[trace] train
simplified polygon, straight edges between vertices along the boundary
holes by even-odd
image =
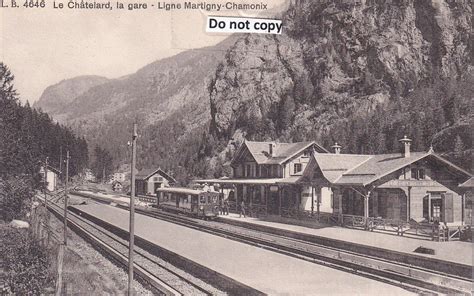
[[[157,207],[173,212],[182,213],[207,220],[210,220],[218,216],[219,212],[219,202],[220,192],[206,191],[187,188],[171,187],[167,187],[165,188],[159,188],[156,190],[157,194]]]

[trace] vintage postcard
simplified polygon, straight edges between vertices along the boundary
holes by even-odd
[[[0,295],[452,295],[470,295],[473,290],[473,249],[472,240],[474,83],[472,17],[472,0],[208,0],[166,0],[0,0]]]

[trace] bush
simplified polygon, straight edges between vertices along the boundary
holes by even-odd
[[[48,256],[46,252],[29,234],[28,230],[22,229],[15,229],[5,225],[0,225],[0,256],[4,264],[6,275],[5,279],[10,289],[12,294],[19,295],[37,295],[42,294],[43,290],[48,284],[53,282],[50,272]]]
[[[33,186],[33,182],[27,177],[10,177],[6,179],[0,179],[0,217],[5,221],[10,221],[13,219],[23,219],[29,211],[31,207],[31,203],[34,195]]]

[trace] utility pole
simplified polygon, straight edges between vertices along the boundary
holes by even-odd
[[[136,143],[138,135],[137,134],[137,125],[135,122],[133,126],[132,143],[132,149],[131,172],[131,184],[130,207],[130,215],[129,232],[130,236],[129,241],[129,265],[128,272],[129,270],[128,285],[128,294],[129,296],[133,295],[133,272],[134,274],[133,265],[134,241],[134,216],[135,204],[134,206],[135,200],[135,177],[136,155]]]
[[[48,157],[46,157],[44,170],[45,182],[45,186],[44,190],[45,196],[44,195],[45,201],[44,200],[46,220],[47,230],[47,242],[49,246],[50,236],[50,228],[49,230],[50,223],[50,219],[48,207],[47,203],[48,197],[47,198],[47,193],[48,187],[47,189],[48,183],[47,177],[48,171]]]
[[[62,146],[60,146],[60,160],[59,164],[60,168],[59,166],[59,171],[61,172],[60,177],[61,175],[60,179],[62,179],[62,161],[63,163],[62,155]]]
[[[46,157],[44,167],[44,194],[45,201],[44,203],[46,211],[47,211],[47,187],[48,185],[47,176],[48,170],[47,172],[48,162],[48,157]]]
[[[67,243],[67,216],[68,196],[68,189],[69,169],[69,158],[70,160],[69,150],[67,150],[66,155],[66,175],[65,186],[64,195],[65,193],[64,200],[64,244],[66,247]]]

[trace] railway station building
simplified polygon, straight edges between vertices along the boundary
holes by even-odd
[[[406,137],[400,140],[403,153],[373,155],[351,154],[341,154],[341,145],[334,144],[332,154],[315,142],[287,143],[259,142],[245,141],[237,151],[231,163],[234,177],[226,179],[197,180],[198,183],[219,184],[221,188],[231,189],[227,197],[232,210],[237,212],[242,199],[246,205],[248,212],[255,216],[266,215],[275,215],[299,218],[326,217],[333,220],[350,219],[365,223],[372,219],[381,219],[395,221],[437,223],[443,222],[449,225],[462,225],[466,220],[466,191],[458,186],[473,176],[470,173],[437,154],[431,149],[427,152],[410,152],[411,140]]]
[[[254,215],[281,215],[283,210],[292,206],[302,197],[307,198],[311,196],[311,184],[304,185],[299,182],[312,156],[321,153],[330,153],[314,141],[293,143],[261,142],[245,141],[236,152],[231,164],[234,173],[232,178],[198,180],[194,182],[202,184],[219,185],[222,191],[228,192],[226,197],[229,201],[231,211],[237,211],[242,200],[247,206],[247,211]]]
[[[175,184],[176,180],[171,176],[160,168],[155,169],[144,169],[138,172],[135,177],[136,195],[156,195],[156,189],[166,187]]]
[[[337,146],[334,154],[315,154],[309,163],[301,182],[312,184],[322,196],[326,191],[328,196],[324,198],[316,197],[323,203],[331,198],[331,214],[350,215],[367,218],[379,218],[388,220],[426,222],[430,223],[441,222],[448,224],[462,224],[466,221],[465,204],[465,194],[458,184],[472,177],[470,173],[459,167],[437,154],[431,149],[427,152],[410,152],[410,146],[411,140],[406,138],[400,140],[404,147],[403,153],[395,154],[366,155],[340,154]]]

